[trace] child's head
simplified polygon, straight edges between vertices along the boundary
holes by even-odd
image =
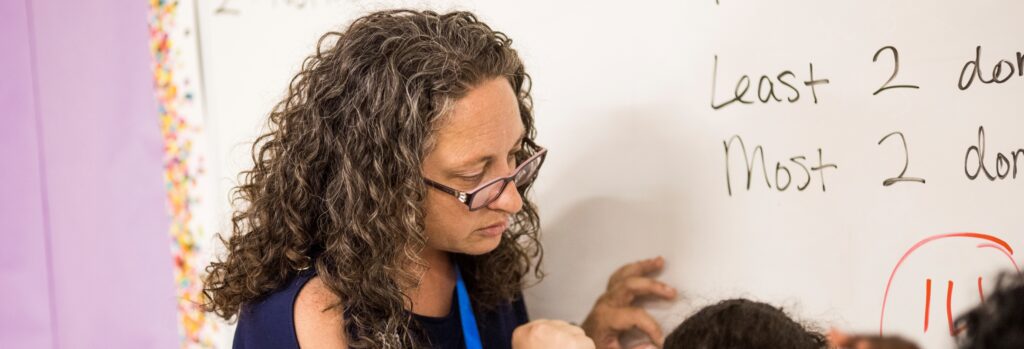
[[[809,330],[803,325],[793,320],[781,310],[768,304],[742,299],[730,299],[705,307],[687,319],[668,335],[664,344],[664,349],[676,349],[681,348],[694,349],[719,348],[728,349],[735,348],[748,349],[771,348],[810,349],[826,349],[826,341],[822,334]]]
[[[984,299],[982,304],[957,319],[957,327],[962,327],[963,331],[959,338],[959,347],[964,349],[985,348],[999,349],[1004,348],[1024,348],[1024,278],[1019,274],[1008,273],[1001,276],[994,291]]]

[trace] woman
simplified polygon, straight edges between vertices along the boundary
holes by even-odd
[[[521,294],[528,272],[540,278],[537,210],[526,194],[545,158],[546,150],[536,144],[528,75],[509,39],[465,12],[442,14],[398,10],[375,13],[355,20],[344,33],[327,33],[293,80],[286,96],[270,114],[270,131],[259,137],[253,148],[254,167],[246,172],[235,196],[245,203],[233,216],[233,235],[226,241],[227,257],[209,265],[206,280],[207,308],[226,318],[240,315],[234,346],[289,348],[387,347],[506,348],[594,346],[580,329],[563,322],[542,320],[528,322]],[[660,344],[661,332],[648,314],[629,305],[638,294],[672,298],[676,291],[644,275],[662,268],[662,259],[630,263],[615,273],[582,328],[601,347],[616,347],[620,332],[639,327]]]

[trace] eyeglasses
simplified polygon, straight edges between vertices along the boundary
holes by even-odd
[[[474,211],[488,205],[499,198],[504,191],[509,182],[514,182],[517,189],[529,185],[536,176],[540,167],[543,163],[547,150],[543,148],[537,147],[539,150],[533,155],[517,167],[510,176],[497,178],[481,185],[474,189],[467,192],[463,192],[441,184],[428,179],[424,178],[425,183],[437,189],[454,196],[461,202],[467,205],[470,211]]]

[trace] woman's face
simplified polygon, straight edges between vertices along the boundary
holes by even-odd
[[[482,83],[471,89],[466,96],[458,100],[436,134],[435,145],[422,162],[422,173],[424,177],[449,187],[466,192],[495,178],[509,176],[517,165],[513,155],[520,149],[525,130],[521,120],[517,100],[507,78],[499,77]],[[478,255],[489,252],[496,248],[509,223],[510,216],[522,209],[522,198],[511,182],[496,200],[477,210],[471,211],[453,195],[429,187],[424,204],[427,247],[442,251]]]

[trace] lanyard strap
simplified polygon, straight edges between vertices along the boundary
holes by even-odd
[[[456,263],[455,268],[457,279],[456,287],[457,295],[457,300],[459,307],[459,312],[464,340],[467,349],[482,349],[482,345],[475,317],[471,305],[469,296],[460,269]]]

